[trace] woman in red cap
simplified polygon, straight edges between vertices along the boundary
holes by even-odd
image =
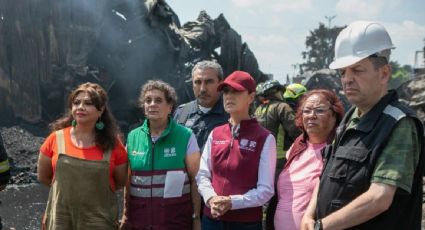
[[[276,159],[276,150],[275,139],[271,133],[260,125],[255,118],[250,118],[249,109],[255,98],[255,81],[248,73],[241,71],[235,71],[230,75],[219,85],[218,90],[223,92],[223,101],[225,110],[231,115],[228,124],[217,127],[210,133],[201,158],[200,169],[197,176],[198,188],[206,204],[202,221],[202,230],[223,229],[262,229],[262,207],[274,194],[274,178]]]

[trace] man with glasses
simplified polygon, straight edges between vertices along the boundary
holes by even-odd
[[[391,77],[391,68],[389,64],[390,52],[394,47],[386,29],[376,22],[358,21],[351,24],[340,32],[336,40],[335,49],[335,59],[330,65],[330,69],[338,69],[341,74],[341,80],[344,92],[348,99],[354,106],[346,114],[337,130],[336,137],[332,145],[326,147],[324,151],[324,168],[319,184],[315,189],[310,203],[303,218],[301,229],[421,229],[422,207],[422,180],[424,164],[424,135],[422,124],[412,110],[399,103],[397,93],[392,90],[387,91],[388,83]],[[310,110],[303,112],[320,114],[321,110]]]

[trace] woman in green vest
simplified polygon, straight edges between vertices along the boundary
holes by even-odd
[[[127,148],[129,159],[129,179],[125,191],[124,209],[121,228],[126,229],[200,229],[200,197],[198,193],[195,178],[199,168],[200,156],[199,148],[195,137],[191,130],[176,123],[170,116],[176,107],[177,97],[174,88],[164,82],[158,81],[149,81],[142,87],[139,99],[140,105],[144,111],[146,119],[142,125],[129,133],[127,140]]]

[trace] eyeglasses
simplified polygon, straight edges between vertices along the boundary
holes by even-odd
[[[327,111],[331,109],[329,108],[305,108],[302,110],[302,114],[305,116],[309,115],[314,113],[314,114],[319,116],[322,115],[326,114]]]

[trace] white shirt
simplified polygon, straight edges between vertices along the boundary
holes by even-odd
[[[232,206],[231,210],[261,206],[270,200],[274,193],[274,182],[276,162],[276,142],[273,135],[269,134],[264,144],[260,157],[257,186],[243,194],[236,194],[230,195]],[[196,177],[198,189],[204,200],[206,202],[212,197],[217,195],[211,183],[211,150],[212,134],[213,130],[209,135],[202,154],[200,164],[200,168]]]
[[[212,108],[204,107],[200,105],[198,105],[199,109],[205,114],[209,112]]]

